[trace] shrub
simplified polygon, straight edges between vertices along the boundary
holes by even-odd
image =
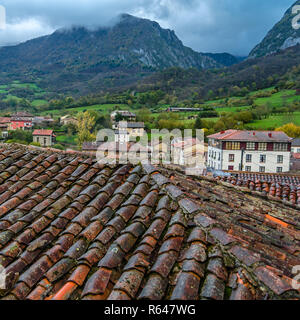
[[[55,149],[62,150],[64,150],[64,147],[60,144],[56,144],[52,147]]]
[[[11,144],[15,143],[20,144],[27,145],[29,144],[25,141],[17,139],[9,139],[11,140],[7,140],[6,143]]]
[[[23,130],[14,130],[16,131],[11,131],[9,132],[9,136],[10,140],[23,141],[27,142],[27,144],[32,142],[33,138],[32,136],[32,132]]]
[[[34,142],[30,143],[31,146],[41,147],[40,143]]]

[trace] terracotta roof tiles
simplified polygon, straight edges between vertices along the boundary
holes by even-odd
[[[33,135],[46,136],[52,136],[53,134],[53,130],[37,129],[33,131]]]
[[[137,299],[186,300],[211,299],[215,300],[286,299],[300,299],[299,291],[292,288],[292,267],[300,264],[299,251],[299,209],[271,199],[267,199],[230,184],[202,177],[191,178],[174,171],[149,165],[98,165],[95,158],[88,158],[79,153],[73,155],[4,145],[0,147],[0,263],[7,269],[6,290],[1,291],[2,300],[70,300],[74,299],[93,300],[126,300]]]
[[[229,130],[225,131],[222,131],[218,133],[208,136],[208,138],[220,140],[225,141],[244,141],[265,142],[292,142],[292,139],[287,136],[284,132],[276,131],[249,131],[243,130],[245,131],[237,130]]]
[[[292,205],[300,205],[300,176],[269,174],[271,175],[243,173],[239,173],[236,177],[216,177],[217,180],[226,182],[231,184],[235,186],[242,187],[246,188],[253,192],[258,192],[262,195],[274,200],[274,199],[288,203]]]

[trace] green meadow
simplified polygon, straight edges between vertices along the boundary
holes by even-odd
[[[60,116],[65,115],[69,113],[75,113],[82,112],[90,110],[101,112],[101,113],[106,114],[110,113],[114,108],[117,105],[120,109],[121,110],[132,110],[127,106],[129,105],[119,104],[98,104],[96,105],[72,108],[58,109],[43,111],[41,115],[52,114],[55,116]]]

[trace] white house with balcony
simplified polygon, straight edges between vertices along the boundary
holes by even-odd
[[[264,131],[250,131],[226,130],[209,136],[208,154],[207,161],[207,166],[216,170],[253,172],[268,173],[281,173],[290,171],[291,146],[292,140],[284,132]]]

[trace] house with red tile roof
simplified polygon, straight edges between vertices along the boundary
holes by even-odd
[[[55,144],[55,140],[56,136],[54,134],[53,130],[36,129],[33,133],[33,142],[38,143],[43,147],[50,147]]]
[[[19,130],[17,129],[26,130],[31,130],[33,126],[33,116],[30,114],[26,112],[17,112],[11,116],[10,126],[9,130]]]
[[[282,173],[290,171],[290,167],[291,147],[292,139],[287,136],[284,132],[270,131],[251,131],[227,130],[208,136],[209,144],[207,166],[217,170],[240,171],[266,173]]]
[[[300,300],[300,291],[295,280],[294,268],[300,265],[299,249],[300,237],[299,203],[290,203],[262,192],[206,177],[189,177],[178,171],[147,164],[99,164],[96,158],[82,153],[60,151],[16,145],[0,144],[0,263],[5,270],[5,285],[1,291],[0,300],[205,300]]]

